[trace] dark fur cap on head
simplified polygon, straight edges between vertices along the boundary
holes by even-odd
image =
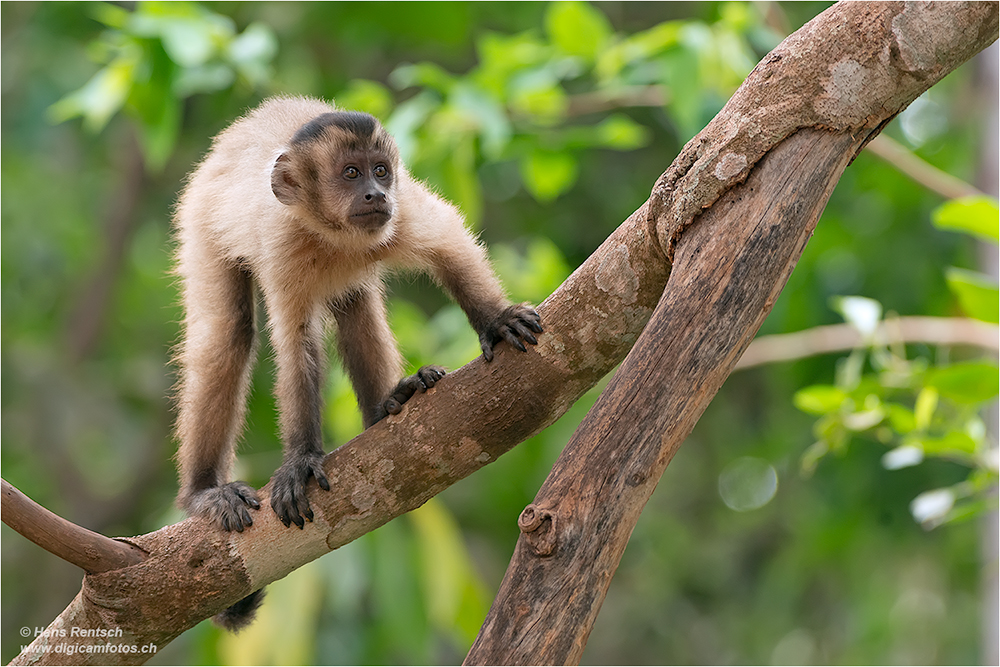
[[[293,148],[305,146],[326,136],[330,127],[341,131],[340,140],[346,150],[379,150],[396,158],[397,150],[393,141],[381,126],[376,118],[367,113],[352,111],[338,111],[320,115],[299,128],[293,136],[289,145]]]

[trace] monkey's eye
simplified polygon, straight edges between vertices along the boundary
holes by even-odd
[[[386,166],[382,164],[379,164],[374,167],[373,171],[374,175],[378,178],[385,178],[388,174],[388,170]]]
[[[349,166],[344,169],[343,174],[345,178],[350,179],[355,179],[361,176],[361,172],[357,167],[353,166]]]

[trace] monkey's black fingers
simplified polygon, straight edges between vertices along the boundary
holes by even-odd
[[[190,514],[204,517],[223,530],[241,532],[252,524],[252,517],[247,510],[248,506],[255,509],[260,508],[255,489],[242,482],[232,482],[221,486],[204,489],[191,495],[184,505]]]
[[[287,456],[285,461],[274,474],[271,491],[271,508],[287,528],[293,523],[301,529],[307,521],[313,521],[314,517],[306,493],[306,486],[310,476],[315,477],[319,486],[325,490],[330,490],[330,484],[322,468],[323,451]]]
[[[422,367],[417,371],[416,375],[422,385],[420,391],[424,391],[435,386],[437,382],[445,376],[446,370],[439,366],[428,365]]]
[[[509,323],[508,327],[513,331],[513,333],[521,339],[533,345],[537,345],[537,339],[523,320],[516,320]]]
[[[234,491],[245,504],[255,509],[260,509],[260,503],[256,495],[256,491],[247,485],[240,483],[234,483]],[[249,518],[249,514],[244,510],[244,515]],[[253,522],[248,521],[248,525]]]
[[[402,406],[400,402],[394,398],[391,397],[385,401],[383,406],[388,413],[394,415],[398,415],[402,410]]]
[[[526,352],[527,350],[523,343],[511,326],[508,325],[501,329],[501,334],[506,341],[513,346],[523,352]]]
[[[312,461],[310,464],[310,469],[311,473],[315,478],[320,488],[326,491],[329,491],[331,487],[327,477],[322,467],[321,461],[319,462]]]
[[[494,355],[492,348],[495,342],[490,337],[483,333],[480,337],[480,343],[484,358],[488,362],[492,362]]]

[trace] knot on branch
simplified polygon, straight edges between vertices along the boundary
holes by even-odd
[[[552,511],[540,508],[532,503],[524,509],[518,519],[518,525],[532,551],[539,557],[548,557],[554,553],[557,541],[556,524],[556,516]]]

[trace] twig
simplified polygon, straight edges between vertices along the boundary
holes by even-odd
[[[106,537],[63,519],[30,499],[5,480],[0,480],[2,484],[2,519],[8,526],[47,551],[79,567],[92,574],[111,571],[139,563],[147,557],[144,551],[130,544]]]
[[[976,187],[937,168],[922,159],[898,142],[883,134],[877,137],[867,145],[866,149],[921,185],[947,199],[984,194]]]
[[[971,319],[913,316],[894,319],[880,324],[875,334],[875,340],[880,343],[928,343],[938,345],[967,345],[979,347],[997,353],[1000,349],[1000,330],[997,326]],[[853,327],[847,324],[820,326],[794,333],[769,335],[756,338],[743,355],[734,370],[740,370],[766,364],[794,360],[827,353],[850,350],[864,343],[861,334]]]

